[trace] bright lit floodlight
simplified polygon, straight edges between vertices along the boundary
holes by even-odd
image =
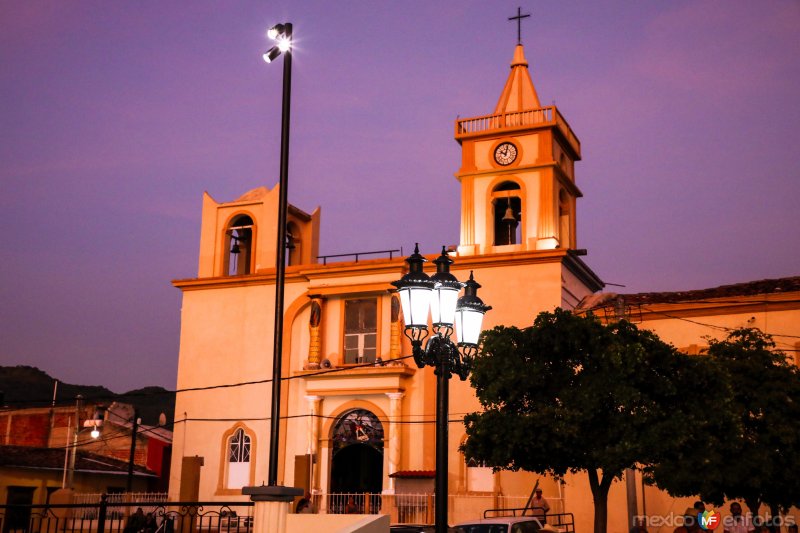
[[[266,63],[270,63],[276,59],[280,55],[281,51],[277,46],[270,49],[267,53],[263,54],[263,58]]]
[[[276,40],[278,36],[284,34],[285,28],[283,24],[278,24],[270,28],[267,32],[267,36],[269,39]]]
[[[281,52],[285,52],[289,50],[291,46],[291,41],[287,38],[285,36],[281,36],[278,40],[278,48]]]

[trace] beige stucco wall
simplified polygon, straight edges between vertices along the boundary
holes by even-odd
[[[281,481],[294,482],[294,456],[306,454],[310,448],[319,452],[315,488],[328,491],[330,460],[329,440],[334,418],[354,407],[367,407],[384,420],[385,439],[400,438],[397,469],[434,469],[434,424],[391,424],[392,401],[386,393],[403,392],[399,409],[403,420],[434,420],[435,378],[431,369],[409,370],[408,375],[379,375],[379,371],[358,375],[338,375],[337,379],[311,382],[295,374],[304,370],[310,342],[308,294],[324,293],[322,317],[322,353],[336,365],[341,364],[343,300],[348,297],[374,297],[379,299],[379,355],[389,360],[390,301],[389,282],[402,276],[402,260],[332,266],[290,268],[286,284],[287,334],[284,338],[284,377],[294,377],[284,383],[283,415],[289,417],[284,426]],[[205,286],[192,279],[184,289],[178,383],[179,389],[268,380],[272,372],[274,282],[268,276],[254,281],[214,278]],[[176,425],[170,494],[177,497],[182,456],[201,456],[204,460],[200,478],[201,499],[227,499],[239,492],[221,489],[224,478],[224,436],[239,424],[250,432],[255,453],[252,459],[252,482],[259,484],[267,479],[268,420],[271,386],[267,383],[178,393],[176,404]],[[479,295],[494,308],[486,315],[485,328],[501,324],[527,326],[540,310],[551,310],[587,290],[562,264],[563,253],[513,253],[469,261],[458,257],[453,272],[460,279],[467,279],[471,269],[482,286]],[[463,427],[451,423],[450,487],[465,487],[465,469],[457,449],[463,437]],[[480,408],[470,386],[456,378],[451,383],[451,411],[454,416]],[[309,443],[309,396],[319,396],[318,442]],[[501,488],[528,493],[531,483],[517,474],[499,474]],[[384,460],[384,489],[390,488],[390,464]],[[402,355],[411,354],[410,344],[403,338]]]

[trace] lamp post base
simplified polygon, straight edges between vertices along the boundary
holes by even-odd
[[[244,487],[241,492],[245,495],[249,495],[254,504],[253,526],[252,533],[287,533],[286,523],[291,504],[296,497],[304,495],[301,488],[278,486],[263,486]]]

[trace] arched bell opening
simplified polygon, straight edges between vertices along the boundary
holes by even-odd
[[[493,222],[494,230],[494,246],[513,245],[522,243],[522,204],[520,196],[520,185],[511,181],[504,181],[496,186],[492,191]]]
[[[302,264],[302,245],[300,228],[295,222],[291,221],[287,223],[286,230],[287,266]]]
[[[240,215],[232,219],[225,232],[225,238],[223,251],[224,257],[224,273],[228,276],[245,275],[251,273],[251,266],[253,254],[253,221],[251,217],[247,215]]]

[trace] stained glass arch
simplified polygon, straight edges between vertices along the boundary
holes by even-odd
[[[334,454],[340,450],[352,444],[366,444],[382,452],[384,445],[384,432],[382,424],[375,414],[365,409],[354,409],[341,416],[337,421],[332,432],[333,450]]]

